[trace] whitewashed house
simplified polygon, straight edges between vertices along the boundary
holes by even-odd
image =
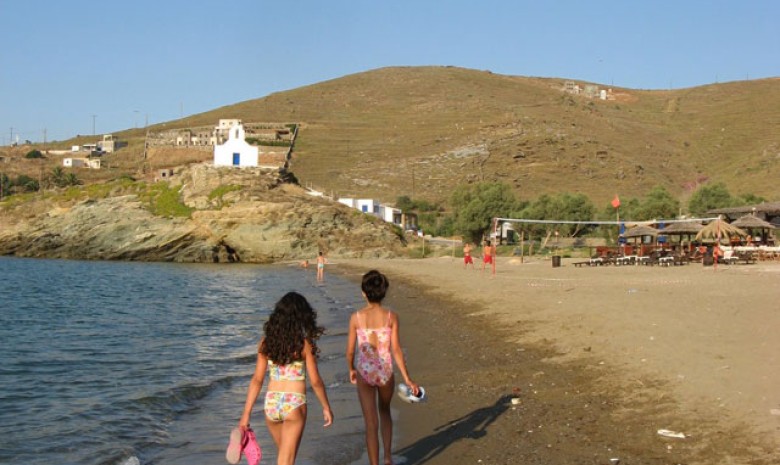
[[[81,158],[63,158],[63,166],[69,168],[77,168],[100,169],[101,167],[100,159]]]
[[[258,148],[249,144],[245,140],[245,131],[243,125],[239,123],[235,123],[231,127],[228,134],[228,138],[225,143],[214,147],[214,166],[258,167]]]
[[[384,221],[401,226],[403,221],[403,215],[401,210],[397,208],[389,206],[380,206],[380,216]]]
[[[338,202],[361,211],[365,213],[373,215],[389,223],[404,227],[405,217],[400,209],[389,206],[382,205],[379,201],[372,199],[339,198]]]
[[[376,216],[380,216],[380,212],[381,206],[378,200],[371,199],[362,199],[344,198],[340,198],[337,200],[341,203],[353,208],[357,209],[365,213],[371,214]]]

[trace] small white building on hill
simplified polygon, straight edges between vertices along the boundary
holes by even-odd
[[[247,143],[245,139],[245,131],[243,125],[238,122],[234,122],[230,128],[227,139],[224,144],[214,146],[214,166],[258,167],[258,148]]]
[[[405,218],[401,210],[390,206],[382,205],[378,200],[372,199],[338,198],[338,202],[361,211],[378,217],[389,223],[404,227]]]

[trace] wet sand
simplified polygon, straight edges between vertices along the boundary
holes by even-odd
[[[780,464],[780,371],[777,367],[780,354],[780,263],[721,266],[716,270],[696,264],[680,267],[574,267],[567,258],[557,269],[547,260],[499,257],[497,275],[462,269],[462,261],[448,257],[419,260],[339,260],[330,270],[354,277],[373,267],[387,273],[392,285],[386,304],[400,312],[403,342],[412,376],[429,390],[429,403],[417,405],[394,402],[398,420],[395,456],[409,464],[613,464],[752,464]],[[657,434],[661,428],[684,434],[686,438],[670,438]]]

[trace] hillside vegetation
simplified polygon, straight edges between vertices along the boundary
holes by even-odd
[[[606,204],[617,192],[622,196],[641,196],[659,184],[683,200],[703,182],[724,182],[733,194],[753,193],[771,200],[780,200],[776,182],[780,173],[780,79],[744,81],[667,91],[652,91],[612,88],[615,99],[603,101],[563,92],[564,80],[506,76],[483,71],[446,67],[395,67],[364,72],[247,101],[165,124],[166,128],[215,124],[219,118],[239,118],[245,121],[297,122],[301,127],[290,167],[302,184],[342,196],[371,197],[393,202],[400,194],[431,201],[445,201],[458,184],[480,181],[500,181],[511,185],[520,199],[532,199],[543,193],[568,192],[586,194],[597,204]],[[113,156],[103,177],[119,172],[167,165],[164,157],[144,161],[141,130],[118,134],[131,140],[131,146]]]

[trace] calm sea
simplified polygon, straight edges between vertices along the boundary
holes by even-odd
[[[362,422],[353,387],[349,384],[343,356],[348,314],[363,302],[357,285],[330,273],[323,284],[316,283],[313,271],[287,266],[157,264],[0,258],[0,463],[27,465],[43,464],[172,465],[222,464],[229,431],[238,421],[254,364],[256,345],[271,306],[287,291],[297,290],[307,297],[319,314],[319,322],[329,330],[321,341],[322,357],[320,366],[337,420],[333,427],[323,431],[320,406],[313,394],[299,464],[348,464],[360,455],[362,447]],[[264,453],[263,463],[275,463],[274,448],[266,432],[260,399],[254,411],[254,425]]]

